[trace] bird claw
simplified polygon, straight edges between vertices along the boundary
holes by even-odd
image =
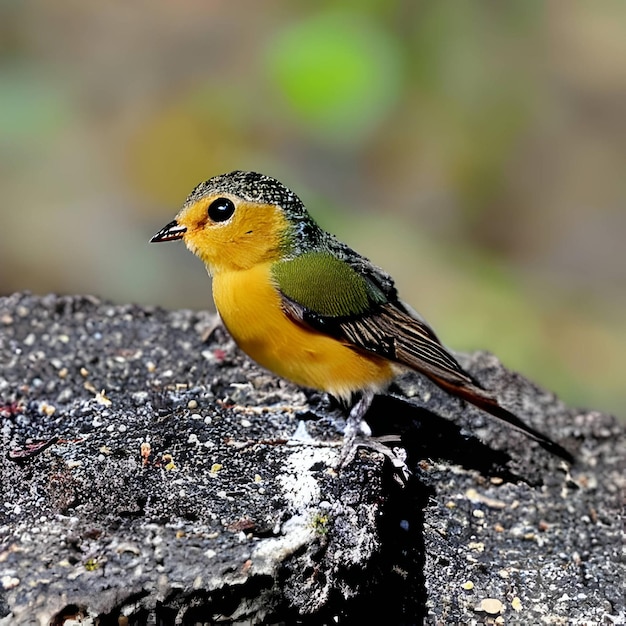
[[[357,452],[360,447],[379,453],[390,461],[394,470],[394,478],[402,487],[412,475],[406,462],[407,453],[401,446],[391,446],[402,442],[398,435],[387,435],[379,437],[373,437],[370,427],[363,418],[371,404],[373,394],[367,393],[354,405],[346,419],[343,441],[337,462],[333,466],[334,471],[339,471],[348,465],[355,459]],[[303,445],[316,445],[315,439],[310,436],[306,428],[304,420],[301,420],[289,443]],[[328,443],[321,443],[317,445],[328,445]]]
[[[387,437],[376,438],[364,437],[356,438],[351,441],[344,440],[338,463],[335,468],[338,471],[351,463],[355,459],[358,448],[364,448],[380,454],[391,462],[394,472],[394,478],[399,485],[404,486],[412,474],[406,462],[407,453],[404,448],[396,446],[392,447],[385,445]]]

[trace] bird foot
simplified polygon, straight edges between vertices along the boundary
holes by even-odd
[[[400,443],[399,437],[391,435],[379,437],[373,437],[369,436],[356,436],[349,438],[345,436],[338,463],[335,469],[339,470],[351,463],[354,459],[359,448],[364,448],[380,454],[391,462],[394,472],[394,478],[401,486],[405,485],[411,475],[411,472],[406,462],[407,454],[405,448],[398,446],[390,446],[389,443],[395,442]]]

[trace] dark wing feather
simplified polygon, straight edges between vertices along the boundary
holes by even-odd
[[[393,279],[381,269],[333,238],[326,242],[327,250],[304,253],[293,259],[279,262],[273,269],[274,278],[283,299],[283,308],[292,318],[349,344],[354,348],[371,352],[432,377],[441,377],[456,385],[471,384],[472,380],[440,342],[432,329],[413,311],[398,299]]]
[[[402,365],[433,376],[447,376],[461,383],[472,383],[471,379],[454,358],[442,345],[430,327],[422,321],[411,316],[405,311],[400,309],[401,303],[388,302],[379,306],[369,314],[337,321],[341,334],[357,347],[382,355]]]

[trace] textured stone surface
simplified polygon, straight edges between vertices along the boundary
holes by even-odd
[[[352,623],[365,619],[398,623],[614,624],[624,622],[620,553],[624,450],[623,428],[607,415],[570,409],[485,353],[463,358],[465,366],[525,419],[576,453],[579,462],[573,469],[474,408],[464,406],[419,377],[405,376],[389,396],[377,399],[368,419],[376,435],[401,433],[411,474],[404,482],[382,454],[365,449],[344,469],[333,471],[340,453],[342,418],[325,400],[274,378],[243,357],[223,331],[209,314],[111,305],[89,297],[15,295],[0,299],[0,413],[2,457],[0,495],[0,625],[69,624],[80,618],[83,624],[197,624],[222,620],[240,622]]]

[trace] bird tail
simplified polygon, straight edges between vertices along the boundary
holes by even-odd
[[[501,406],[497,399],[492,396],[478,385],[460,384],[454,384],[447,380],[432,376],[433,381],[447,391],[466,400],[472,404],[485,411],[533,439],[546,450],[573,464],[575,459],[570,452],[540,432],[528,425],[513,413]]]

